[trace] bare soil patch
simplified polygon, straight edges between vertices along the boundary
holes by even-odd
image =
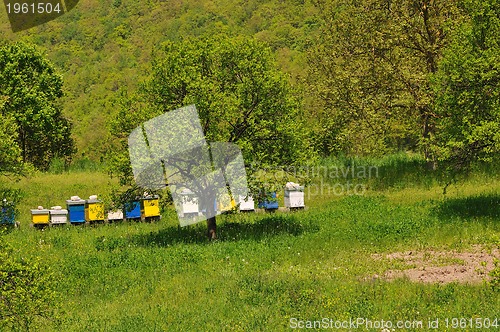
[[[439,283],[443,284],[455,282],[462,283],[477,284],[490,279],[488,274],[494,267],[494,263],[495,259],[500,260],[500,249],[487,249],[480,246],[473,246],[469,251],[437,251],[433,250],[417,251],[397,252],[384,255],[376,254],[371,256],[375,259],[380,260],[387,260],[390,266],[395,267],[388,270],[381,276],[376,275],[374,278],[381,278],[387,280],[392,280],[405,277],[414,282],[433,283]]]

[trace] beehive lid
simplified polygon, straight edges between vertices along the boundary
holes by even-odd
[[[34,215],[42,215],[49,214],[49,210],[48,209],[44,209],[42,206],[38,206],[38,208],[36,209],[31,209],[31,214]]]
[[[62,207],[60,206],[53,206],[52,208],[51,206],[50,213],[53,214],[62,214],[60,215],[68,214],[68,211],[66,209],[62,209]]]
[[[148,200],[157,199],[160,197],[157,195],[148,195],[141,198],[143,200]]]
[[[287,182],[287,184],[285,186],[285,190],[290,191],[302,191],[304,190],[304,186],[302,186],[296,183],[292,182]]]
[[[100,203],[101,201],[99,200],[97,195],[92,195],[88,197],[90,198],[85,202],[87,203],[91,203],[89,204],[96,203]]]
[[[186,188],[182,190],[180,194],[183,195],[194,195],[194,193],[189,189]]]
[[[82,199],[78,196],[72,196],[70,200],[66,200],[67,205],[80,205],[85,204],[85,200]]]

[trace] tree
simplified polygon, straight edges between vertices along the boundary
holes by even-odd
[[[3,105],[0,110],[3,119],[7,119],[10,127],[10,136],[15,122],[16,136],[11,136],[17,143],[21,152],[22,161],[31,163],[37,167],[43,169],[48,167],[54,156],[70,158],[74,151],[74,145],[70,133],[72,124],[63,116],[57,100],[62,96],[62,79],[55,71],[52,65],[34,47],[19,42],[10,44],[6,44],[0,47],[0,99]]]
[[[439,117],[436,134],[433,141],[436,155],[446,167],[454,173],[466,171],[472,163],[479,160],[491,160],[497,156],[500,151],[500,2],[496,0],[481,1],[473,0],[467,0],[463,2],[465,11],[469,13],[469,17],[455,34],[452,42],[446,50],[438,71],[434,78],[434,87],[437,95],[436,110]]]
[[[17,137],[17,129],[15,121],[10,115],[2,115],[2,120],[0,124],[0,174],[12,174],[17,175],[22,173],[23,165],[21,155],[21,151],[16,141]],[[6,100],[0,100],[0,113]]]
[[[16,136],[17,134],[15,120],[8,116],[2,116],[0,124],[0,176],[12,176],[16,178],[24,174],[28,170],[26,166],[22,161],[21,155],[21,151],[16,141]],[[18,190],[6,188],[5,189],[1,180],[0,183],[0,224],[5,223],[11,223],[15,218],[18,212],[16,206],[20,198],[20,194]],[[5,100],[0,100],[0,112],[4,105]]]
[[[346,0],[328,1],[318,0],[314,2],[320,9],[323,20],[323,29],[317,46],[312,49],[309,56],[310,68],[309,81],[319,106],[314,108],[313,116],[322,120],[319,126],[318,148],[325,154],[339,151],[354,154],[370,154],[402,149],[419,149],[430,161],[429,140],[434,131],[436,116],[433,106],[434,95],[427,78],[435,72],[444,47],[450,39],[445,28],[459,16],[455,1],[411,0],[400,0],[392,1],[380,0],[360,1]]]
[[[122,148],[126,145],[125,137],[143,121],[184,106],[194,104],[198,110],[203,130],[207,141],[219,141],[237,144],[241,148],[246,165],[257,164],[261,167],[281,165],[294,165],[308,160],[311,156],[307,136],[300,119],[301,113],[301,104],[299,96],[290,85],[286,77],[276,69],[270,51],[266,46],[251,39],[219,37],[215,38],[186,39],[179,43],[167,42],[154,51],[151,79],[142,86],[139,95],[124,101],[122,108],[113,125],[112,133],[121,140]],[[114,170],[120,170],[125,183],[131,183],[131,173],[127,155],[116,156]],[[215,233],[215,218],[208,221],[208,227]]]

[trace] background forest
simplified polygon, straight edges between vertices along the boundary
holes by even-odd
[[[472,159],[484,157],[498,148],[498,95],[498,3],[471,1],[320,1],[96,1],[81,1],[74,10],[52,22],[17,34],[11,32],[4,12],[0,34],[3,44],[21,41],[34,45],[63,77],[61,105],[62,113],[72,124],[72,136],[76,147],[73,159],[105,160],[117,147],[110,124],[118,115],[124,95],[134,94],[143,82],[147,81],[154,71],[155,52],[163,42],[183,43],[194,37],[220,36],[253,38],[271,50],[278,69],[285,74],[299,99],[300,118],[305,121],[311,146],[319,155],[377,156],[398,151],[408,151],[420,154],[429,162],[471,154]]]

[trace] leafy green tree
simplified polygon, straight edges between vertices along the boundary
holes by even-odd
[[[0,174],[12,174],[17,175],[21,173],[23,169],[23,165],[21,155],[21,151],[16,141],[17,137],[17,129],[15,121],[10,115],[2,115],[2,120],[0,123]],[[0,101],[0,113],[5,102],[5,99]]]
[[[435,139],[435,152],[440,160],[445,164],[452,173],[467,170],[471,163],[480,160],[492,161],[500,151],[500,2],[496,0],[481,1],[475,0],[467,0],[463,2],[464,8],[469,14],[469,19],[461,25],[445,53],[435,77],[434,86],[437,95],[436,110],[439,117]]]
[[[22,162],[21,151],[16,141],[16,136],[17,134],[15,120],[8,116],[2,116],[0,124],[0,176],[12,176],[16,178],[24,174],[29,168]],[[19,191],[3,187],[4,186],[1,180],[0,183],[0,224],[6,221],[10,222],[12,217],[17,215],[16,205],[20,199],[20,195]],[[5,103],[5,99],[0,99],[0,112]]]
[[[323,21],[323,28],[316,47],[311,50],[309,58],[310,66],[309,82],[318,103],[312,112],[312,116],[321,120],[317,126],[319,134],[317,144],[319,150],[326,154],[339,151],[354,154],[385,153],[392,150],[419,149],[430,159],[429,140],[435,130],[436,115],[433,106],[434,95],[427,78],[435,72],[444,47],[449,39],[446,28],[459,14],[455,1],[409,0],[398,0],[394,1],[376,0],[362,1],[344,0],[328,1],[318,0],[314,3],[319,7]]]
[[[52,65],[34,47],[18,42],[4,45],[0,47],[0,98],[2,102],[1,112],[2,118],[6,119],[10,128],[6,134],[12,135],[12,128],[16,128],[17,134],[11,137],[16,141],[20,149],[23,162],[29,162],[39,168],[47,168],[54,156],[69,158],[74,152],[73,140],[70,135],[71,126],[68,120],[62,116],[58,100],[62,95],[62,79],[55,71]],[[11,158],[16,158],[15,152],[11,150]],[[14,119],[15,127],[12,123]]]
[[[126,136],[142,122],[159,115],[186,105],[195,104],[199,112],[204,133],[208,142],[215,141],[234,143],[240,146],[246,165],[257,165],[261,168],[279,165],[296,165],[311,159],[308,137],[301,120],[302,108],[300,96],[290,85],[287,77],[277,70],[270,49],[253,39],[220,37],[212,38],[186,39],[179,43],[167,42],[154,51],[151,78],[143,85],[138,96],[122,100],[123,105],[113,125],[112,131],[121,141],[122,155],[115,155],[114,171],[122,175],[123,183],[132,183],[132,176],[126,151]],[[208,223],[215,231],[215,218]]]

